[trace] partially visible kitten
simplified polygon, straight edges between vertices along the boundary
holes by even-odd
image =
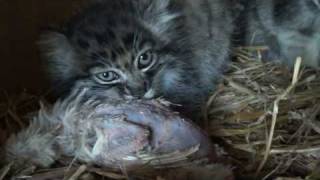
[[[296,57],[301,56],[305,65],[313,67],[319,67],[320,63],[320,0],[251,0],[248,4],[248,9],[245,11],[249,12],[248,17],[248,28],[246,40],[246,45],[269,45],[270,51],[268,59],[277,59],[293,67]]]
[[[59,32],[49,32],[42,36],[41,47],[48,60],[48,67],[55,89],[65,94],[69,92],[72,88],[89,87],[89,95],[100,96],[126,97],[131,96],[139,98],[152,98],[161,97],[173,103],[182,105],[184,112],[190,113],[199,112],[201,106],[214,89],[229,58],[231,36],[233,29],[229,0],[102,0],[95,3],[74,18]]]

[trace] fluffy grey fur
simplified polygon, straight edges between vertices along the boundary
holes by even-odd
[[[31,165],[36,165],[42,167],[49,167],[57,158],[59,156],[55,148],[55,131],[58,130],[58,126],[54,123],[51,122],[45,109],[43,108],[39,113],[37,117],[35,117],[30,125],[27,129],[23,130],[16,135],[13,135],[7,140],[5,149],[6,155],[6,162],[13,162],[18,171],[18,169],[27,167]]]
[[[88,87],[92,95],[101,96],[127,97],[132,96],[140,98],[152,98],[161,97],[176,104],[181,104],[185,112],[198,112],[200,107],[206,100],[210,92],[214,90],[229,57],[231,36],[233,29],[229,0],[131,0],[105,0],[94,3],[64,26],[60,32],[49,32],[43,35],[40,43],[42,49],[48,60],[48,69],[54,84],[55,89],[65,94],[75,87]],[[147,66],[138,66],[144,62]]]
[[[303,63],[312,67],[319,67],[320,63],[320,11],[319,0],[253,0],[248,3],[248,22],[249,27],[247,33],[247,37],[246,41],[247,45],[268,45],[271,51],[268,58],[281,60],[286,64],[293,65],[296,58],[299,56],[303,58]]]
[[[23,130],[17,134],[12,136],[7,140],[5,148],[5,158],[6,162],[14,162],[14,169],[17,170],[25,168],[34,165],[41,167],[48,167],[54,163],[62,155],[78,156],[75,151],[82,153],[84,147],[80,147],[82,141],[81,137],[72,136],[76,130],[78,135],[81,134],[80,129],[77,125],[83,125],[82,129],[86,129],[88,127],[80,123],[89,122],[90,113],[85,111],[87,109],[94,106],[96,101],[88,101],[84,103],[80,103],[83,99],[83,92],[76,91],[78,93],[74,93],[69,97],[62,101],[57,101],[54,106],[49,108],[44,106],[43,105],[35,117],[34,116],[29,127]],[[81,105],[88,107],[82,109],[81,113],[80,111]],[[87,116],[80,116],[84,113]]]

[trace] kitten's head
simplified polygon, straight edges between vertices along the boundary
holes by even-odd
[[[92,6],[70,21],[62,32],[48,32],[42,36],[41,46],[48,60],[48,69],[54,84],[56,90],[67,92],[76,86],[89,87],[91,93],[95,95],[118,96],[130,96],[150,98],[158,96],[168,96],[167,92],[174,92],[171,88],[185,88],[185,81],[190,81],[196,77],[185,61],[188,57],[187,43],[182,43],[183,39],[183,30],[179,23],[182,19],[177,8],[167,0],[140,0],[136,1],[128,0],[104,0]],[[183,76],[182,73],[188,71],[192,78]]]

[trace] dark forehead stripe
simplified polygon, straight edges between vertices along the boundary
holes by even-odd
[[[88,42],[81,38],[78,38],[77,40],[77,44],[80,45],[78,46],[84,49],[88,49],[90,46],[90,44]]]
[[[101,65],[106,66],[104,65],[111,66],[112,66],[113,61],[112,63],[109,52],[105,50],[101,49],[99,50],[97,50],[93,52],[89,53],[89,55],[88,55],[94,65]]]
[[[112,28],[109,28],[114,26],[108,26],[110,27],[105,27],[105,28],[102,33],[103,35],[107,36],[110,41],[113,40],[115,40],[117,37],[117,33],[116,29]]]
[[[105,29],[101,31],[93,33],[95,34],[93,35],[99,45],[104,45],[109,44],[116,40],[117,38],[116,33],[107,27],[105,27]]]
[[[126,62],[124,64],[124,68],[127,69],[130,67],[130,63]]]
[[[122,40],[127,47],[132,47],[134,42],[134,33],[129,33],[125,35],[122,39]]]
[[[89,67],[103,66],[107,66],[105,65],[110,66],[113,64],[111,63],[106,59],[102,59],[98,57],[99,58],[92,58],[91,61],[92,59],[91,64],[93,64]]]
[[[108,43],[110,41],[107,34],[98,33],[94,33],[96,34],[94,35],[96,40],[99,45],[104,45]]]
[[[108,29],[103,32],[105,33],[96,33],[94,38],[95,38],[99,46],[105,49],[109,49],[107,50],[112,52],[110,54],[110,58],[114,59],[117,56],[123,54],[127,51],[130,51],[132,47],[133,41],[133,33],[127,33],[121,34],[120,32],[117,34],[114,33],[113,30]]]
[[[113,52],[117,55],[115,56],[120,56],[124,54],[127,50],[125,48],[121,43],[121,42],[116,43],[118,44],[114,44],[111,51],[115,51]]]
[[[102,50],[97,52],[99,56],[104,58],[108,58],[108,53],[105,51]]]
[[[109,57],[108,53],[106,51],[102,50],[97,50],[95,51],[94,51],[90,53],[89,52],[89,56],[93,59],[108,59]]]
[[[86,37],[91,37],[92,36],[90,31],[86,29],[85,29],[83,30],[82,31],[82,35],[84,35]]]
[[[93,60],[98,60],[99,58],[99,54],[95,52],[93,52],[89,54],[89,58]]]
[[[116,52],[111,50],[110,53],[111,51],[110,55],[111,53],[111,59],[112,61],[116,61],[117,56]]]
[[[116,57],[114,61],[113,62],[114,67],[118,68],[119,69],[126,70],[130,69],[130,65],[131,67],[133,63],[132,56],[132,52],[128,51],[124,52],[126,53],[120,54],[116,54]]]

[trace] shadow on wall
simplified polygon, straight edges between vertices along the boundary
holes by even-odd
[[[85,0],[0,0],[0,53],[1,57],[0,62],[0,80],[1,84],[0,88],[4,89],[10,93],[14,93],[26,89],[31,92],[38,93],[44,90],[49,84],[46,79],[41,62],[36,42],[41,31],[49,25],[54,25],[59,24],[76,12],[80,8],[84,1]]]

